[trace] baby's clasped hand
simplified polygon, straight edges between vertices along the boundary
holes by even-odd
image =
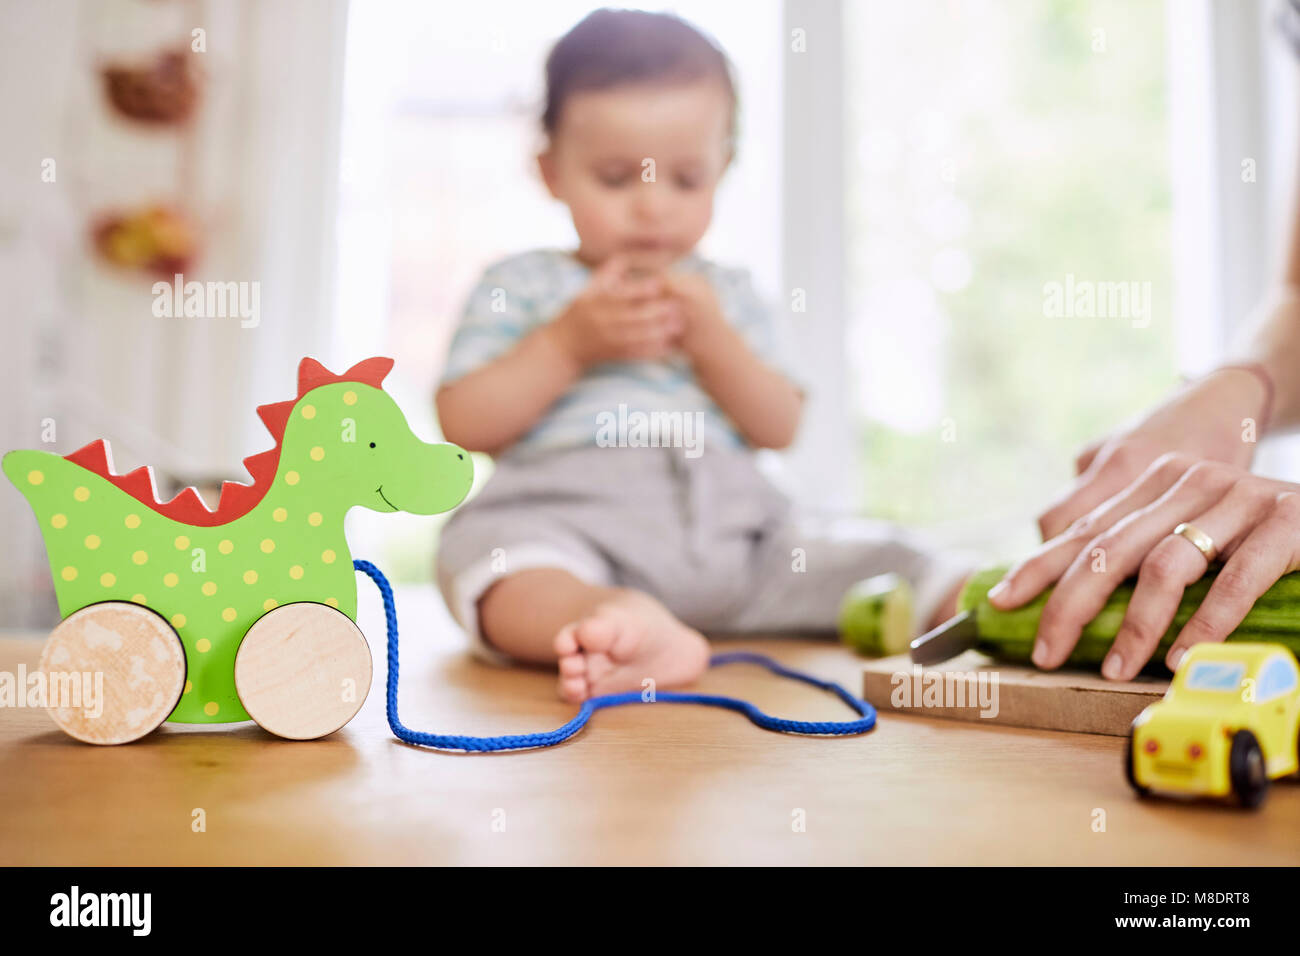
[[[717,295],[712,285],[704,275],[691,272],[675,271],[667,274],[663,279],[669,295],[678,305],[683,318],[683,330],[678,340],[679,347],[692,362],[716,349],[726,348],[726,336],[716,333],[726,330],[727,322]]]
[[[661,275],[632,274],[626,258],[616,256],[603,263],[594,273],[591,281],[572,303],[550,323],[556,340],[582,368],[605,361],[663,360],[677,348],[685,325],[682,303],[669,293],[667,280]]]

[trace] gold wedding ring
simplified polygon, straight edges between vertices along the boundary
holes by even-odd
[[[1212,538],[1199,528],[1188,522],[1178,524],[1173,533],[1185,538],[1199,550],[1208,562],[1213,562],[1217,555],[1217,549]]]

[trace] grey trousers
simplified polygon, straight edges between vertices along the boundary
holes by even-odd
[[[967,558],[943,553],[891,525],[854,518],[819,519],[797,513],[790,502],[757,468],[752,451],[710,447],[693,459],[680,448],[590,447],[539,454],[527,460],[502,459],[479,493],[454,513],[442,530],[437,557],[437,581],[449,608],[468,636],[478,657],[502,664],[508,660],[482,637],[477,618],[477,601],[496,579],[530,568],[559,567],[592,584],[636,588],[655,596],[681,621],[704,632],[833,631],[844,593],[858,580],[887,571],[899,572],[913,584],[917,622],[926,622],[946,595],[972,570]]]

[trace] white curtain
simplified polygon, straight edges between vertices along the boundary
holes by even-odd
[[[334,230],[342,79],[347,10],[345,0],[194,0],[164,5],[123,0],[48,0],[39,4],[6,3],[0,42],[0,85],[6,135],[0,142],[0,181],[6,201],[0,212],[0,273],[6,293],[0,391],[6,407],[0,439],[3,449],[39,447],[64,454],[97,437],[110,439],[117,471],[152,464],[162,484],[246,479],[239,461],[271,443],[254,413],[255,404],[293,397],[297,359],[324,351],[333,323]],[[257,327],[244,327],[238,317],[159,318],[154,313],[153,277],[124,274],[96,261],[87,238],[91,222],[105,211],[138,209],[155,201],[183,206],[198,226],[201,254],[186,279],[257,284],[260,306]],[[102,64],[184,46],[203,76],[200,105],[189,129],[142,129],[115,116],[105,103],[97,70]],[[0,569],[0,614],[7,625],[49,623],[53,605],[42,543],[33,516],[16,489],[0,496],[9,549]],[[48,159],[54,160],[54,182],[41,178]],[[42,444],[51,420],[57,440]]]
[[[1297,54],[1279,31],[1279,0],[1185,0],[1168,3],[1174,272],[1180,365],[1186,373],[1197,375],[1223,361],[1224,352],[1241,335],[1258,302],[1278,283],[1293,221],[1300,168],[1297,158],[1298,121]],[[1281,479],[1300,480],[1300,438],[1288,436],[1266,440],[1259,449],[1255,470]]]

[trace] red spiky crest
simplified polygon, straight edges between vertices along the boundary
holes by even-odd
[[[70,461],[106,479],[154,511],[184,524],[207,527],[228,523],[250,512],[264,496],[271,485],[277,470],[286,427],[293,408],[304,395],[320,386],[341,382],[359,383],[382,389],[382,382],[395,364],[391,358],[375,357],[361,361],[342,374],[334,374],[315,359],[304,357],[299,365],[297,398],[259,406],[256,411],[275,441],[274,447],[243,459],[244,467],[253,480],[248,484],[231,481],[223,481],[216,510],[208,510],[195,488],[187,487],[166,503],[158,500],[151,466],[142,466],[124,475],[116,474],[112,469],[111,450],[106,440],[98,439],[65,456]]]

